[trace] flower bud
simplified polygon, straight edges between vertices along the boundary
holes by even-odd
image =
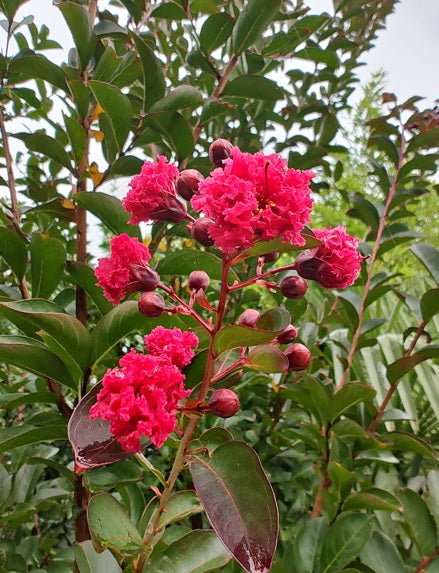
[[[298,371],[303,370],[307,368],[311,361],[311,354],[308,348],[302,344],[296,343],[286,349],[283,353],[287,356],[289,363],[289,370]]]
[[[216,167],[222,167],[224,160],[230,157],[233,146],[230,142],[224,139],[219,138],[213,142],[210,146],[209,151],[209,158],[212,164]]]
[[[194,169],[187,169],[182,171],[179,175],[176,180],[176,187],[177,193],[187,201],[189,201],[192,197],[194,195],[198,193],[198,188],[199,184],[204,178],[200,172]]]
[[[173,223],[178,223],[184,220],[187,216],[187,211],[186,204],[181,199],[181,198],[169,192],[162,192],[162,203],[151,210],[150,219],[157,221],[165,221]]]
[[[130,264],[130,270],[132,274],[136,280],[128,284],[127,292],[132,292],[141,291],[144,292],[150,292],[154,291],[157,287],[160,281],[160,277],[158,273],[148,265]]]
[[[283,278],[280,284],[280,290],[283,295],[287,298],[292,299],[297,299],[302,298],[305,294],[307,290],[308,286],[306,282],[302,277],[298,276],[288,276]]]
[[[211,237],[208,231],[208,227],[213,223],[210,219],[206,218],[200,218],[194,222],[190,228],[190,232],[194,239],[202,245],[206,247],[212,246],[214,244],[214,240]]]
[[[264,255],[263,254],[264,264],[268,263],[273,262],[279,258],[279,252],[275,252],[271,253],[268,253]]]
[[[138,308],[140,313],[148,317],[157,317],[161,316],[166,309],[165,302],[162,296],[158,294],[150,292],[144,292],[140,297],[138,304]]]
[[[239,398],[235,392],[226,388],[222,388],[213,392],[208,402],[209,412],[217,416],[224,418],[228,418],[234,415],[239,410]]]
[[[297,329],[291,324],[278,335],[277,340],[280,344],[288,344],[292,342],[296,339],[298,335]]]
[[[236,324],[246,326],[252,328],[256,327],[256,324],[260,317],[260,313],[257,311],[253,309],[247,309],[240,315]]]
[[[210,283],[210,279],[207,273],[203,271],[193,271],[189,276],[188,286],[190,290],[195,290],[197,291],[201,289],[205,291]]]

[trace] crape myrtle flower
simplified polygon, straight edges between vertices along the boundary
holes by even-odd
[[[151,221],[165,221],[177,223],[186,218],[187,213],[185,204],[176,194],[175,181],[179,171],[176,165],[167,163],[167,158],[163,156],[158,156],[158,160],[154,162],[145,161],[140,173],[132,178],[129,191],[122,203],[126,211],[132,214],[129,223],[134,224]]]
[[[360,272],[362,257],[357,249],[359,241],[348,234],[343,226],[339,226],[332,229],[313,230],[315,237],[321,241],[322,245],[316,248],[303,252],[296,258],[295,265],[296,271],[302,278],[314,280],[323,287],[328,289],[349,287],[355,282]]]
[[[146,436],[157,448],[161,447],[176,426],[177,421],[176,416],[179,402],[187,397],[191,392],[184,387],[184,376],[179,369],[189,364],[194,354],[193,347],[198,346],[198,338],[191,332],[182,332],[179,328],[169,329],[159,326],[145,337],[145,345],[150,354],[141,354],[132,350],[121,359],[118,367],[107,370],[102,381],[102,388],[97,396],[97,402],[90,408],[90,418],[102,418],[110,421],[110,430],[126,451],[137,452],[141,449],[141,435]]]
[[[111,253],[109,258],[101,258],[95,270],[95,275],[98,280],[97,285],[103,289],[106,298],[115,304],[117,304],[126,296],[127,292],[133,292],[140,289],[139,286],[138,267],[147,269],[147,264],[151,257],[149,250],[144,244],[139,242],[136,238],[130,237],[126,234],[122,234],[111,239],[110,244]]]
[[[248,248],[258,241],[267,241],[280,235],[283,241],[303,246],[304,242],[301,232],[310,219],[312,201],[309,183],[314,174],[309,171],[301,171],[287,168],[287,161],[278,155],[265,155],[260,152],[254,154],[244,153],[238,147],[233,147],[230,158],[225,159],[223,168],[218,168],[211,172],[211,176],[200,182],[197,194],[191,200],[192,208],[202,212],[213,221],[207,228],[216,246],[228,254],[237,249]]]

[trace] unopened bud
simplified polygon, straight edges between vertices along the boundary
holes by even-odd
[[[178,176],[176,180],[176,189],[179,195],[188,201],[196,194],[198,193],[198,188],[199,184],[204,178],[200,172],[194,169],[186,169],[181,172]]]
[[[306,282],[302,277],[298,276],[288,276],[283,278],[280,284],[280,290],[283,295],[287,298],[291,299],[295,299],[302,298],[305,294],[307,290],[308,286]]]
[[[130,270],[132,274],[136,279],[136,281],[128,285],[128,291],[131,292],[141,291],[144,292],[150,292],[154,291],[157,287],[160,281],[160,277],[158,273],[148,265],[143,266],[136,264],[130,264]]]
[[[214,240],[211,237],[208,231],[208,227],[213,223],[210,219],[206,218],[200,218],[194,222],[190,228],[190,232],[194,239],[202,245],[206,247],[212,246],[214,244]]]
[[[247,326],[253,328],[257,325],[256,324],[260,317],[260,313],[257,311],[253,309],[246,309],[239,317],[237,323],[239,325]]]
[[[268,263],[273,262],[278,259],[279,255],[279,252],[275,252],[271,253],[268,253],[264,255],[263,254],[264,263]]]
[[[161,316],[165,312],[166,308],[165,302],[162,296],[158,294],[150,292],[144,292],[140,297],[138,304],[138,308],[141,314],[152,318]]]
[[[228,418],[234,415],[238,411],[240,403],[237,394],[233,391],[227,388],[222,388],[213,392],[208,402],[208,405],[210,413],[223,418]]]
[[[210,280],[209,276],[206,272],[202,271],[193,271],[189,276],[188,286],[190,290],[195,290],[197,291],[201,289],[205,291],[210,284]]]
[[[289,370],[300,371],[306,369],[309,365],[311,361],[311,354],[308,348],[302,344],[296,343],[286,349],[283,353],[287,356],[289,364]]]
[[[233,146],[230,142],[224,139],[219,138],[213,142],[210,146],[209,151],[209,158],[212,164],[216,167],[222,167],[224,160],[230,157]]]
[[[296,339],[298,335],[298,331],[297,330],[294,326],[290,324],[289,326],[278,335],[277,340],[280,344],[288,344],[292,342]]]

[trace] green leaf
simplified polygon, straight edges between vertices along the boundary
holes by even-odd
[[[209,429],[202,433],[198,441],[208,449],[210,453],[214,451],[218,446],[226,442],[233,440],[232,434],[226,429],[222,427],[214,427]]]
[[[403,489],[398,492],[398,496],[403,506],[403,515],[410,532],[411,539],[415,542],[419,549],[421,555],[426,556],[431,554],[435,550],[437,543],[437,532],[436,525],[432,516],[427,507],[425,502],[418,493],[410,489]]]
[[[420,243],[414,245],[410,247],[410,249],[426,268],[430,274],[437,284],[439,284],[439,251],[432,246],[427,244]]]
[[[198,88],[188,85],[180,85],[175,88],[163,98],[155,102],[149,111],[151,113],[165,111],[174,111],[188,107],[196,107],[203,104],[203,96]]]
[[[361,552],[361,561],[372,569],[376,573],[387,573],[391,572],[404,571],[404,563],[393,541],[383,533],[379,531],[374,531],[368,542]]]
[[[100,287],[96,287],[96,277],[92,269],[88,265],[74,261],[67,261],[67,269],[73,278],[84,290],[91,298],[101,314],[104,315],[113,308],[113,304],[105,298]]]
[[[57,356],[47,349],[45,345],[31,338],[20,336],[8,336],[2,335],[0,338],[0,359],[8,363],[41,376],[51,378],[71,388],[76,391],[76,383],[72,378],[65,365]]]
[[[66,253],[63,244],[58,240],[42,233],[34,233],[31,240],[30,246],[31,260],[32,292],[33,298],[48,298],[53,292],[58,285],[62,277],[66,259]]]
[[[124,145],[130,130],[132,122],[132,108],[131,103],[127,96],[122,93],[118,87],[108,83],[96,81],[90,81],[89,85],[96,99],[108,116],[110,120],[115,140],[118,146],[118,152],[122,151]]]
[[[25,300],[17,302],[0,303],[0,306],[6,308],[15,313],[20,315],[51,336],[62,350],[61,359],[68,358],[72,358],[83,372],[89,364],[91,340],[87,328],[77,319],[67,314],[43,311],[41,312],[33,310],[35,301]],[[56,348],[52,347],[51,350],[58,355]]]
[[[191,490],[183,490],[173,494],[169,500],[166,507],[166,512],[162,514],[159,523],[159,528],[163,528],[184,518],[202,512],[203,509],[195,492]],[[145,509],[150,516],[153,515],[154,511],[158,506],[158,501],[155,497],[149,505]]]
[[[425,322],[428,322],[434,316],[439,313],[439,288],[435,288],[437,289],[432,289],[424,293],[420,301],[422,317]]]
[[[3,12],[8,18],[9,22],[13,22],[14,17],[16,12],[20,6],[28,0],[0,0],[0,6]]]
[[[151,16],[155,18],[167,19],[172,20],[179,20],[183,19],[187,17],[186,13],[174,0],[169,2],[165,2],[161,4],[153,11]]]
[[[350,496],[343,502],[343,511],[357,511],[362,509],[373,510],[402,511],[402,510],[400,501],[390,493],[382,489],[370,487],[372,488],[366,488],[361,491]]]
[[[288,242],[282,242],[281,236],[266,242],[258,242],[252,247],[240,254],[238,260],[242,260],[248,257],[255,256],[259,256],[265,254],[277,252],[282,253],[292,251],[298,251],[307,249],[311,249],[316,247],[321,246],[321,242],[313,236],[303,233],[302,236],[306,239],[305,245],[302,246],[294,245]]]
[[[140,228],[136,225],[127,224],[131,215],[125,211],[120,200],[116,197],[100,192],[94,191],[92,192],[79,192],[74,195],[74,199],[77,204],[94,214],[97,217],[116,235],[125,233],[132,237],[141,239]]]
[[[332,422],[346,410],[358,403],[372,400],[376,394],[376,390],[373,388],[364,384],[358,383],[349,383],[344,386],[334,394],[330,404],[329,413],[330,422]]]
[[[79,59],[81,64],[81,70],[85,70],[93,54],[95,46],[95,38],[93,32],[92,24],[90,20],[89,11],[87,6],[82,5],[71,2],[62,2],[55,5],[60,9],[73,37],[74,43],[79,55]]]
[[[183,116],[175,111],[165,111],[163,112],[156,112],[145,117],[145,124],[161,135],[175,152],[178,160],[191,156],[194,146],[194,141],[191,127]]]
[[[374,147],[383,152],[392,163],[397,166],[399,162],[399,152],[396,146],[390,138],[383,135],[372,134],[369,138],[367,143],[367,147]]]
[[[240,13],[233,30],[232,37],[232,46],[233,52],[237,55],[241,54],[245,49],[261,38],[263,33],[276,16],[281,5],[281,0],[248,0]]]
[[[248,99],[250,98],[255,99],[271,101],[282,99],[284,96],[283,90],[273,81],[262,76],[254,75],[246,75],[244,76],[240,76],[227,83],[227,84],[223,92],[223,97],[240,97]]]
[[[316,46],[309,46],[304,49],[298,51],[293,54],[293,57],[312,61],[316,63],[323,63],[327,65],[330,69],[336,69],[339,65],[339,61],[335,53],[329,50],[326,50]]]
[[[27,266],[27,249],[24,240],[14,232],[4,227],[0,227],[0,254],[11,268],[19,280],[23,279]]]
[[[139,553],[142,549],[142,538],[123,507],[113,496],[107,493],[100,493],[91,498],[88,509],[88,521],[90,529],[98,541],[101,547],[105,549],[112,549],[123,555],[128,555],[131,553]]]
[[[439,140],[439,126],[426,132],[418,134],[412,137],[407,147],[406,153],[415,152],[417,149],[429,147],[431,145],[437,147],[437,143]]]
[[[118,176],[125,176],[130,177],[139,173],[141,170],[144,163],[140,158],[130,155],[125,155],[118,158],[112,165],[109,172],[107,179]]]
[[[288,372],[289,363],[286,355],[278,348],[268,345],[259,345],[250,351],[246,359],[246,365],[254,369],[266,372],[275,373],[284,373]]]
[[[62,68],[56,65],[42,55],[19,55],[10,62],[9,67],[9,74],[12,75],[21,73],[26,75],[33,79],[39,79],[44,80],[64,91],[67,92],[69,91],[67,86],[65,73]]]
[[[193,271],[201,269],[208,274],[211,280],[221,280],[221,259],[215,254],[193,249],[184,249],[172,252],[164,258],[160,260],[156,268],[157,272],[162,276],[174,276],[178,275],[187,276]],[[238,278],[235,274],[233,278]]]
[[[75,558],[75,562],[80,573],[122,573],[122,571],[118,564],[118,563],[109,550],[99,553],[96,552],[91,541],[85,541],[74,546]]]
[[[190,471],[195,488],[211,524],[218,536],[242,567],[248,572],[269,571],[276,547],[278,532],[278,512],[273,490],[264,472],[259,459],[253,449],[243,442],[229,441],[216,448],[210,456],[188,456]]]
[[[325,537],[327,533],[328,527],[324,518],[321,517],[316,519],[308,521],[298,532],[294,542],[294,547],[293,551],[294,559],[294,570],[298,573],[320,573],[321,569],[321,553]]]
[[[338,518],[334,524],[330,527],[324,543],[322,554],[322,573],[336,573],[356,558],[366,544],[370,536],[372,529],[372,525],[370,517],[364,514],[356,513],[343,513]]]
[[[11,478],[8,472],[2,464],[0,464],[0,506],[1,508],[6,501],[8,499],[11,487]]]
[[[87,142],[87,137],[84,129],[82,125],[77,121],[64,115],[64,120],[68,136],[72,147],[72,151],[74,155],[77,166],[84,157],[86,150]]]
[[[439,355],[439,345],[430,345],[409,356],[403,356],[387,366],[387,377],[390,383],[392,384],[396,382],[411,370],[418,364],[430,358],[437,358]]]
[[[19,407],[23,405],[42,403],[46,404],[51,403],[57,403],[58,401],[57,397],[51,392],[41,391],[43,392],[27,392],[25,393],[21,392],[9,394],[2,394],[0,397],[0,407],[3,409],[11,409]]]
[[[436,460],[437,458],[436,453],[432,446],[422,439],[412,434],[403,432],[390,432],[381,434],[382,439],[391,443],[394,449],[404,451],[410,452]]]
[[[55,161],[66,168],[70,171],[73,172],[71,161],[69,156],[59,141],[43,133],[34,133],[36,134],[27,135],[23,138],[28,149],[42,154]]]
[[[26,424],[25,425],[0,429],[0,454],[19,447],[47,441],[52,442],[56,440],[66,440],[67,436],[65,425],[60,424],[43,426],[39,427]]]
[[[70,80],[68,83],[69,88],[79,115],[80,119],[84,119],[88,113],[90,101],[90,92],[88,88],[81,82],[77,80]]]
[[[222,327],[216,334],[214,340],[214,354],[218,355],[227,350],[234,348],[255,346],[268,343],[278,336],[284,328],[277,330],[265,330],[239,325]]]
[[[324,386],[317,380],[312,377],[302,373],[302,380],[286,389],[280,389],[280,395],[285,398],[289,398],[302,405],[308,411],[314,415],[321,425],[326,425],[328,420],[328,412],[330,401],[328,393]]]
[[[201,29],[199,37],[202,50],[208,54],[224,44],[227,40],[232,32],[234,25],[234,21],[228,13],[224,12],[218,12],[220,13],[213,14],[206,19]]]
[[[206,573],[209,571],[218,571],[231,559],[229,554],[213,531],[207,530],[196,530],[190,532],[173,543],[168,547],[149,560],[142,569],[143,573],[169,573],[173,571],[180,573]]]
[[[145,111],[148,111],[152,105],[163,97],[165,92],[165,81],[163,71],[163,65],[159,59],[155,56],[153,51],[141,37],[133,33],[131,36],[137,48],[142,66],[144,78],[144,95],[143,106]]]

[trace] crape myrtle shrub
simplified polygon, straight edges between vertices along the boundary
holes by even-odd
[[[53,63],[50,50],[59,47],[45,26],[38,30],[21,0],[0,0],[4,48],[0,56],[1,92],[0,104],[2,201],[0,236],[2,335],[0,462],[0,566],[3,571],[198,571],[348,572],[433,571],[437,568],[439,499],[435,443],[439,422],[437,322],[439,254],[411,224],[419,198],[432,191],[438,156],[438,114],[414,97],[400,105],[392,94],[383,94],[385,114],[369,122],[373,196],[343,188],[345,149],[337,135],[362,59],[396,2],[335,2],[332,13],[312,14],[305,3],[276,0],[141,2],[56,2],[75,43],[63,65]],[[340,226],[337,211],[326,229],[312,223],[312,199],[339,191],[349,215],[358,221],[364,234],[354,239]],[[88,254],[86,212],[95,214],[109,234],[109,253],[95,263]],[[422,264],[416,285],[382,266],[394,248]],[[111,181],[125,189],[123,202],[111,193]]]

